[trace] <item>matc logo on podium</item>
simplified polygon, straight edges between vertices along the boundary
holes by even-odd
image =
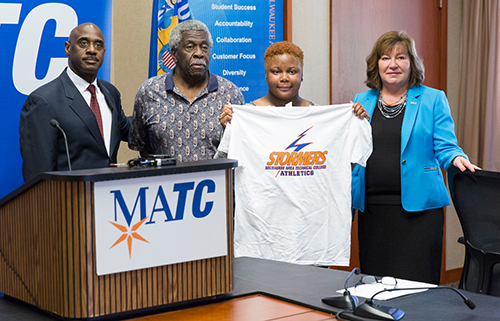
[[[103,275],[228,255],[227,231],[225,170],[213,171],[96,182],[94,186],[96,257],[97,275]]]

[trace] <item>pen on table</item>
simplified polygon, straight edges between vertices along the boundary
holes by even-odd
[[[128,164],[126,163],[111,163],[110,166],[111,167],[125,166]]]

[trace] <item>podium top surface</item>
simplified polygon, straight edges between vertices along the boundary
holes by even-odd
[[[102,181],[165,175],[179,174],[184,173],[208,171],[220,170],[237,167],[239,163],[235,159],[213,159],[193,162],[184,162],[173,165],[157,167],[156,166],[118,167],[113,167],[66,171],[42,172],[15,190],[10,193],[0,200],[0,206],[42,180],[77,182],[86,181]]]

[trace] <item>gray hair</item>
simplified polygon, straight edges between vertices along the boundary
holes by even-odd
[[[208,28],[203,22],[196,20],[187,20],[177,25],[171,30],[169,44],[170,50],[174,50],[178,49],[178,47],[182,39],[182,32],[192,30],[197,31],[204,31],[206,35],[208,42],[209,48],[211,49],[213,45],[213,41],[210,32]]]

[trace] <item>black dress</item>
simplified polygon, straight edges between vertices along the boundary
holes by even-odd
[[[444,216],[442,208],[416,212],[405,211],[401,203],[401,181],[400,164],[401,128],[404,115],[404,111],[396,117],[389,119],[384,117],[377,107],[372,117],[373,152],[367,163],[365,178],[365,212],[358,212],[358,231],[360,266],[362,273],[379,276],[392,276],[412,280],[438,284],[440,278]]]

